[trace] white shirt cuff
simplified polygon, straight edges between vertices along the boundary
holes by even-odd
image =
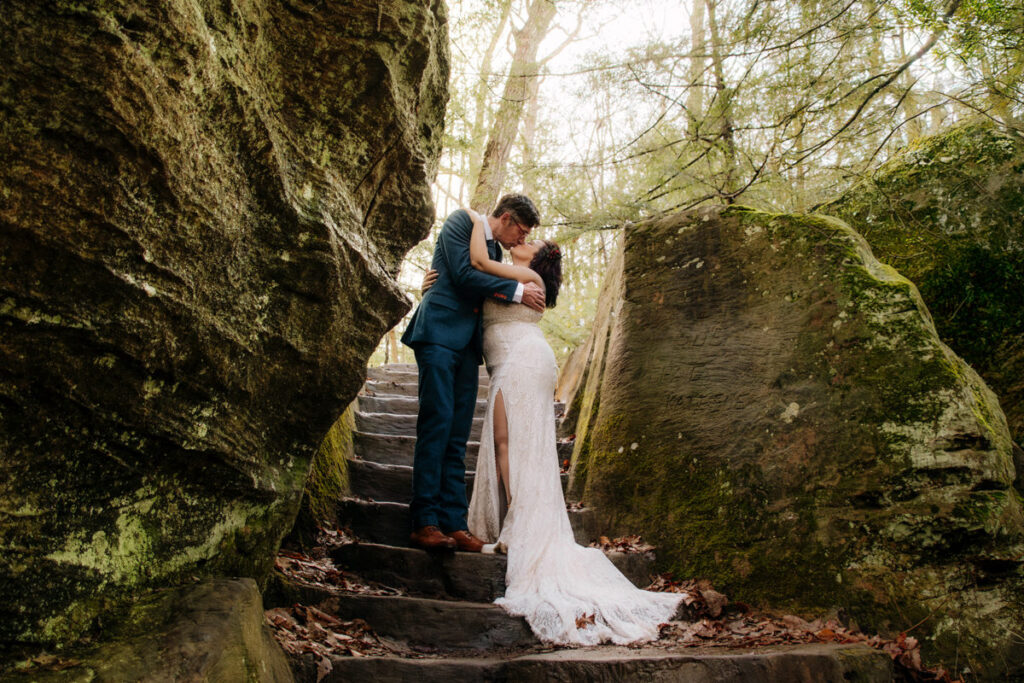
[[[516,292],[513,297],[513,302],[517,303],[521,303],[525,287],[523,283],[518,283]]]

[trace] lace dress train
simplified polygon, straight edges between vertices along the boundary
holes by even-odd
[[[658,625],[669,620],[675,612],[682,596],[640,590],[621,574],[602,551],[575,544],[561,487],[552,407],[557,371],[554,355],[537,323],[542,315],[522,305],[508,305],[487,301],[484,306],[484,350],[490,377],[490,387],[468,520],[470,531],[485,541],[504,544],[508,555],[505,596],[495,601],[511,614],[524,617],[540,640],[560,644],[593,645],[605,642],[624,644],[657,639]],[[500,522],[500,483],[494,456],[493,412],[497,393],[502,395],[509,432],[510,505],[502,526]]]

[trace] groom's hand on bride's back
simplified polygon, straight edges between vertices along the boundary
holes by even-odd
[[[522,303],[535,310],[543,312],[545,308],[545,294],[543,288],[532,282],[525,283],[522,298]]]
[[[437,280],[438,275],[438,271],[433,269],[428,269],[425,274],[421,287],[421,295],[425,294]]]

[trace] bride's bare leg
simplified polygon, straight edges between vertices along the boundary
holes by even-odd
[[[507,419],[501,389],[495,394],[495,400],[493,412],[494,446],[497,470],[504,488],[506,500],[511,504],[508,450],[508,430]]]

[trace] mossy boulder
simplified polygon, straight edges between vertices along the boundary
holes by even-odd
[[[974,367],[999,396],[1015,441],[1024,444],[1024,306],[1020,305],[1024,284],[1024,134],[993,123],[972,123],[916,143],[834,201],[817,208],[819,212],[842,217],[867,239],[877,257],[893,266],[917,285],[933,317],[941,338]]]
[[[265,622],[262,597],[253,579],[217,578],[186,586],[155,590],[137,600],[129,612],[105,625],[107,642],[58,657],[51,663],[37,664],[27,661],[18,664],[12,674],[2,679],[8,682],[59,683],[97,681],[225,681],[283,683],[294,680],[287,659]],[[53,654],[34,660],[46,662]]]
[[[923,639],[928,659],[995,675],[1024,666],[1015,631],[1024,613],[1021,564],[1024,550],[1024,515],[1015,489],[1010,436],[997,400],[978,375],[940,340],[913,283],[875,259],[863,238],[836,218],[768,214],[741,208],[708,208],[626,228],[623,249],[608,276],[592,338],[590,367],[580,393],[571,485],[615,533],[641,533],[658,547],[658,561],[681,577],[708,577],[732,599],[810,614],[840,605],[864,627],[890,633],[908,630]]]
[[[141,592],[207,576],[264,577],[293,520],[316,447],[364,381],[365,361],[380,338],[409,308],[395,280],[403,253],[425,235],[434,217],[429,191],[441,144],[448,66],[445,8],[440,1],[229,3],[201,0],[5,2],[0,30],[0,110],[0,574],[0,644],[61,646],[96,631],[98,615]]]

